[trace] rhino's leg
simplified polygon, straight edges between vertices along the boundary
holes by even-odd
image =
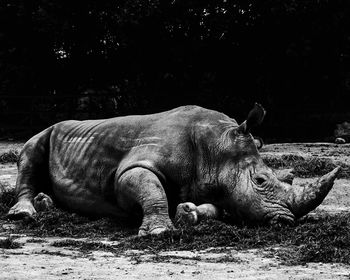
[[[175,219],[177,223],[182,223],[190,225],[194,225],[199,223],[201,220],[210,219],[217,219],[221,217],[221,212],[219,208],[212,204],[206,203],[207,204],[202,204],[198,206],[191,202],[186,202],[178,205],[177,208]]]
[[[41,188],[42,178],[49,175],[47,170],[48,162],[48,144],[50,135],[52,129],[46,129],[46,130],[38,134],[29,140],[25,145],[20,155],[18,163],[18,172],[15,190],[17,199],[17,203],[9,210],[8,217],[12,219],[32,218],[37,213],[33,204],[35,196],[40,192]]]
[[[165,231],[174,229],[171,221],[169,217],[168,204],[166,195],[161,183],[156,175],[148,169],[137,167],[127,171],[120,177],[115,186],[118,205],[126,211],[134,208],[135,204],[141,206],[143,213],[143,217],[142,224],[139,229],[139,236],[150,234],[159,234]]]

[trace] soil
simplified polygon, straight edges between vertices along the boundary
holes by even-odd
[[[309,263],[294,266],[284,264],[274,253],[277,248],[268,248],[248,250],[235,250],[228,248],[221,251],[217,248],[200,251],[166,251],[160,252],[128,250],[118,255],[112,252],[101,250],[95,250],[83,251],[70,246],[64,247],[54,246],[55,242],[68,240],[67,238],[57,237],[35,237],[24,234],[10,234],[11,222],[0,229],[0,241],[9,238],[18,244],[20,248],[8,249],[0,249],[0,279],[143,279],[280,279],[350,279],[350,265],[335,263]],[[322,143],[308,143],[298,144],[288,143],[267,145],[261,150],[262,154],[273,153],[277,154],[290,153],[306,156],[328,157],[334,160],[350,164],[350,144],[338,145]],[[350,213],[350,179],[340,179],[335,181],[335,185],[325,200],[317,209],[308,215],[319,215],[320,212],[332,214],[337,213]],[[16,176],[16,164],[2,164],[0,168],[0,182],[9,188],[14,187]],[[0,143],[0,153],[12,149],[19,149],[23,143]],[[95,237],[92,239],[79,239],[79,241],[97,241],[111,245],[119,242]],[[316,178],[295,178],[300,183],[305,183],[314,180]]]

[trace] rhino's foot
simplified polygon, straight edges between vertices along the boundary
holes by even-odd
[[[175,217],[175,220],[177,224],[194,225],[198,223],[198,221],[199,223],[197,206],[193,203],[189,202],[185,202],[178,205]]]
[[[53,207],[53,202],[51,198],[47,195],[41,192],[34,198],[34,207],[38,212],[43,211],[45,211]]]
[[[169,217],[162,217],[158,215],[156,215],[152,216],[144,217],[143,222],[140,228],[139,229],[138,236],[154,235],[158,235],[166,231],[174,230],[175,229]]]
[[[36,213],[36,211],[31,201],[27,200],[20,200],[10,209],[7,215],[8,218],[13,220],[26,219],[34,219],[34,217]]]

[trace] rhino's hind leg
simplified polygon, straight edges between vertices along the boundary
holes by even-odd
[[[141,206],[143,213],[143,217],[142,224],[139,229],[139,236],[142,236],[150,234],[159,234],[165,231],[174,229],[171,221],[169,217],[168,204],[165,192],[158,178],[154,173],[147,169],[139,167],[136,167],[125,172],[116,182],[115,187],[118,203],[118,205],[126,211],[130,211],[136,205]]]
[[[17,198],[17,203],[13,206],[11,208],[8,213],[7,217],[14,220],[23,219],[34,218],[36,211],[33,204],[33,200],[36,193],[35,188],[27,178],[32,173],[28,172],[25,172],[22,170],[26,168],[21,165],[26,161],[22,159],[19,164],[18,173],[15,190]]]
[[[207,203],[197,206],[193,203],[191,202],[186,202],[178,205],[175,217],[176,224],[177,223],[189,225],[193,225],[198,224],[201,220],[212,219],[217,219],[221,217],[221,211],[215,205]]]
[[[17,199],[17,203],[8,211],[8,218],[13,219],[33,218],[36,213],[34,205],[34,197],[43,189],[42,186],[48,186],[46,181],[43,185],[44,180],[48,174],[48,150],[50,134],[52,129],[49,128],[33,137],[25,144],[18,160],[18,173],[15,190]]]

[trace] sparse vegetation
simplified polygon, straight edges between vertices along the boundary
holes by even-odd
[[[143,250],[156,254],[162,251],[173,250],[202,250],[210,248],[229,248],[221,250],[223,252],[232,248],[237,250],[250,249],[274,248],[273,255],[278,257],[283,263],[291,265],[300,264],[308,262],[336,262],[350,264],[350,214],[333,216],[324,216],[317,219],[305,218],[292,227],[285,226],[281,227],[261,226],[244,226],[232,225],[218,221],[206,221],[194,227],[184,228],[158,236],[136,237],[136,229],[127,231],[116,227],[111,220],[102,219],[90,222],[87,218],[82,224],[82,219],[77,216],[71,222],[76,226],[72,236],[69,229],[65,233],[67,237],[95,237],[101,234],[96,232],[96,227],[106,230],[103,235],[111,240],[119,240],[119,244],[114,246],[98,242],[70,240],[56,242],[52,245],[59,247],[73,247],[84,252],[99,250],[108,251],[114,253],[120,253],[130,249]],[[58,232],[46,227],[49,223],[45,223],[39,228],[47,235],[56,235]],[[37,235],[35,226],[26,227],[31,233]]]
[[[56,242],[52,245],[59,247],[72,247],[86,253],[96,250],[101,250],[119,254],[131,249],[144,250],[152,254],[157,254],[162,251],[173,250],[202,250],[210,248],[219,248],[225,253],[232,248],[237,250],[250,249],[263,249],[277,257],[286,264],[292,265],[310,262],[336,262],[350,264],[350,214],[326,215],[319,214],[317,218],[305,218],[301,220],[294,226],[282,226],[278,227],[262,226],[233,225],[219,221],[205,221],[194,227],[184,228],[158,236],[137,237],[137,226],[124,225],[120,222],[106,218],[94,220],[60,210],[54,209],[53,211],[40,213],[35,221],[17,222],[16,233],[25,233],[30,235],[42,237],[49,236],[56,236],[80,238],[80,237],[95,238],[103,237],[113,241],[120,241],[117,245],[109,245],[97,241],[67,240]],[[5,221],[3,217],[0,223]]]
[[[8,237],[4,239],[0,239],[0,248],[3,249],[17,249],[21,247],[21,244],[13,240],[13,238],[9,237]]]
[[[5,183],[0,182],[0,215],[6,214],[12,205],[13,205],[15,197],[14,189],[10,189]]]
[[[335,167],[340,166],[342,168],[337,178],[350,178],[350,166],[342,162],[336,162],[329,158],[325,157],[319,157],[309,156],[307,157],[294,154],[284,154],[280,156],[273,155],[269,154],[262,154],[263,159],[266,164],[272,168],[276,169],[293,168],[297,177],[311,177],[320,176],[332,171]]]
[[[259,226],[251,227],[230,225],[217,221],[206,221],[197,226],[174,232],[167,233],[161,236],[154,237],[152,236],[126,239],[118,246],[125,249],[153,250],[151,252],[157,252],[165,250],[197,250],[206,249],[210,247],[229,247],[237,250],[263,248],[281,248],[275,250],[274,255],[280,258],[284,263],[292,265],[308,262],[336,262],[350,264],[350,215],[338,215],[336,216],[326,216],[316,220],[305,219],[301,221],[294,227],[281,227]]]
[[[113,246],[99,242],[95,242],[78,240],[66,239],[67,240],[56,241],[52,243],[52,246],[57,247],[73,247],[83,252],[88,253],[92,251],[99,250],[108,251],[114,253],[116,252],[116,248]]]
[[[91,238],[98,237],[107,237],[116,233],[121,238],[132,235],[137,233],[137,229],[121,222],[110,218],[105,218],[95,219],[82,216],[74,213],[70,213],[59,209],[52,209],[47,212],[40,212],[36,215],[35,220],[23,221],[19,221],[16,230],[18,232],[25,233],[29,232],[33,235],[39,237],[51,236],[70,237],[87,237]]]
[[[16,163],[18,160],[19,156],[19,152],[16,150],[10,150],[7,152],[5,152],[0,155],[0,164],[11,163]]]
[[[46,243],[47,241],[45,239],[37,238],[31,238],[27,240],[26,243]]]

